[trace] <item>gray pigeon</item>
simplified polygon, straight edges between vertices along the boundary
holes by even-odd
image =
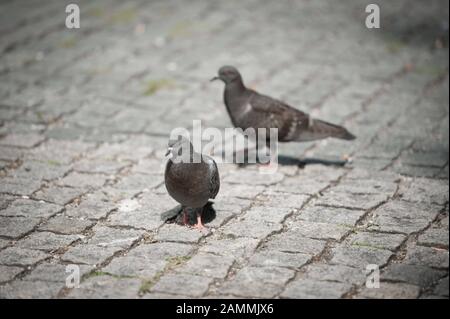
[[[210,199],[214,199],[219,192],[220,184],[219,172],[216,163],[211,157],[201,154],[195,152],[192,145],[188,139],[180,136],[179,140],[169,141],[168,148],[166,156],[170,156],[165,169],[165,185],[167,190],[171,197],[181,204],[181,210],[176,208],[163,214],[162,219],[174,218],[180,211],[183,215],[183,224],[189,224],[189,218],[191,213],[195,212],[197,219],[197,224],[194,226],[199,229],[204,229],[202,221],[202,214],[205,206]]]
[[[278,128],[278,142],[285,142],[296,141],[299,142],[312,141],[331,137],[346,140],[352,140],[356,137],[343,127],[320,120],[313,119],[307,114],[299,110],[294,108],[283,102],[261,94],[253,90],[246,88],[239,72],[234,66],[223,66],[218,70],[218,75],[210,81],[221,80],[225,83],[224,98],[224,102],[232,122],[234,126],[243,129],[252,128],[256,130],[259,128]]]

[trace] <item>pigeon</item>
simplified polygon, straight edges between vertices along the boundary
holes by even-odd
[[[165,185],[169,195],[179,203],[182,207],[177,207],[165,213],[161,217],[164,219],[175,218],[180,211],[183,215],[183,225],[189,225],[190,214],[196,213],[197,224],[194,227],[200,230],[206,229],[202,222],[202,214],[205,207],[208,203],[210,199],[214,199],[218,194],[220,186],[220,180],[218,168],[214,160],[207,155],[196,153],[190,141],[186,138],[181,136],[176,140],[169,140],[166,156],[169,157],[165,170]]]
[[[278,142],[288,142],[292,141],[301,142],[312,141],[331,137],[346,140],[354,140],[356,137],[343,127],[320,120],[311,118],[309,115],[281,101],[259,93],[253,90],[246,88],[239,72],[234,66],[223,66],[218,70],[218,75],[211,79],[210,81],[221,80],[225,83],[224,98],[224,102],[229,115],[234,126],[240,128],[244,131],[249,128],[257,129],[260,128],[278,128]]]

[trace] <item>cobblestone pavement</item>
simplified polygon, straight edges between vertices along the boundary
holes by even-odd
[[[136,298],[215,298],[219,297],[318,298],[449,298],[448,136],[449,130],[448,1],[379,1],[381,8],[381,29],[365,29],[365,1],[180,1],[77,1],[81,10],[81,29],[64,28],[66,1],[1,1],[0,8],[0,298],[80,298],[111,297]],[[176,205],[166,192],[163,182],[164,153],[169,131],[175,127],[192,127],[192,119],[201,119],[204,126],[224,128],[231,125],[222,102],[222,85],[207,82],[224,63],[239,66],[248,84],[326,120],[344,124],[359,137],[352,143],[331,140],[314,143],[281,145],[281,155],[299,158],[336,159],[348,154],[354,161],[345,167],[310,165],[300,167],[288,159],[274,175],[260,175],[256,166],[242,168],[232,164],[220,165],[222,184],[215,206],[216,218],[206,225],[213,231],[206,235],[186,227],[161,222],[158,214]],[[366,268],[370,263],[380,266],[381,288],[366,288]],[[79,288],[66,288],[66,265],[78,264],[82,278]]]

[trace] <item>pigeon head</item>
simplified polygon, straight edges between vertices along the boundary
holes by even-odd
[[[237,80],[242,80],[239,72],[235,67],[231,66],[223,66],[219,69],[218,74],[219,75],[211,79],[211,81],[217,80],[221,80],[226,84],[231,83]]]
[[[170,159],[180,158],[185,163],[184,159],[188,160],[193,157],[194,151],[194,150],[190,140],[185,137],[179,135],[177,139],[169,139],[167,151],[165,155],[167,157],[168,155]]]

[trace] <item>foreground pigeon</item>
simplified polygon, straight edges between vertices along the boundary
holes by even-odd
[[[169,141],[168,149],[166,155],[169,156],[165,171],[165,185],[167,190],[171,197],[181,204],[181,208],[177,207],[163,214],[162,219],[174,218],[180,211],[183,215],[183,224],[189,224],[189,214],[195,213],[197,220],[195,227],[201,230],[205,228],[202,222],[202,214],[205,206],[210,199],[214,199],[219,192],[220,184],[219,172],[216,163],[211,157],[201,154],[195,152],[192,145],[188,139],[182,137],[175,141]]]
[[[299,110],[294,108],[283,102],[261,94],[253,90],[246,88],[239,72],[234,66],[223,66],[218,70],[218,75],[210,81],[221,80],[225,83],[224,98],[224,102],[232,122],[234,126],[243,129],[252,128],[256,130],[259,128],[278,128],[278,141],[283,142],[296,141],[300,142],[317,140],[331,137],[346,140],[352,140],[356,137],[343,127],[320,120],[313,119],[307,114]]]

